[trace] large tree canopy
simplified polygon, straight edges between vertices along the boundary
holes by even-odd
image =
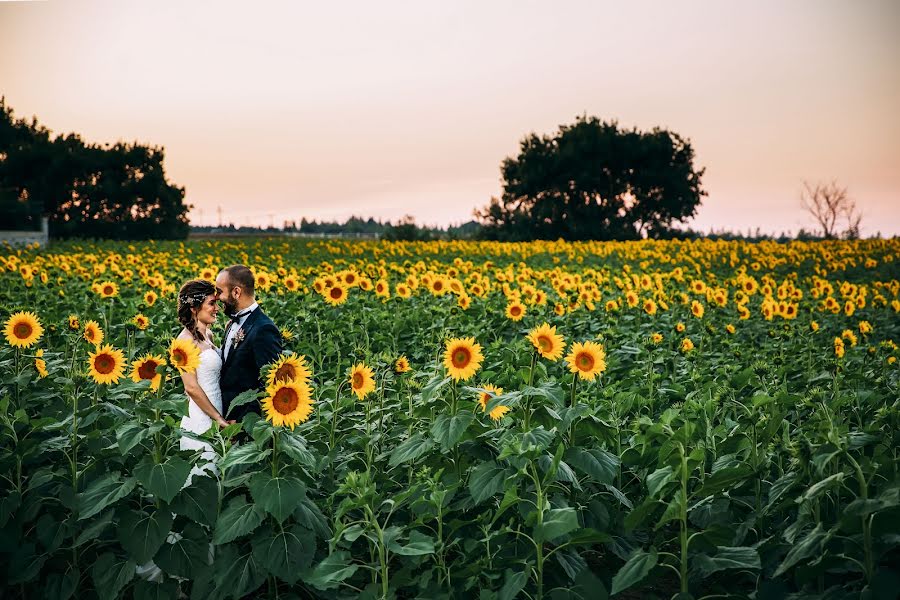
[[[122,239],[185,238],[188,232],[187,207],[184,202],[184,188],[170,184],[166,179],[163,166],[163,149],[134,144],[118,143],[112,146],[87,145],[75,134],[51,138],[50,132],[32,119],[31,123],[13,118],[13,111],[0,98],[0,229],[37,229],[42,215],[49,218],[51,237],[90,237]]]
[[[615,122],[602,122],[594,117],[579,117],[573,125],[563,125],[553,137],[531,134],[522,141],[518,157],[505,159],[501,166],[503,191],[501,199],[492,198],[490,205],[475,213],[485,228],[485,235],[495,239],[631,239],[664,236],[675,222],[682,222],[694,215],[703,195],[700,180],[704,170],[694,170],[694,152],[689,143],[677,134],[657,128],[647,133],[619,129]]]

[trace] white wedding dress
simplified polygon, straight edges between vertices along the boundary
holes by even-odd
[[[222,399],[219,381],[222,362],[218,349],[211,345],[200,352],[200,362],[196,372],[198,383],[214,407],[221,413],[222,409]],[[203,450],[200,456],[200,460],[194,465],[184,485],[189,485],[194,475],[206,475],[205,470],[215,477],[218,471],[214,463],[217,454],[208,443],[202,442],[183,436],[180,440],[180,450]],[[212,426],[213,420],[188,395],[189,409],[189,414],[182,419],[180,428],[197,434],[203,434]]]

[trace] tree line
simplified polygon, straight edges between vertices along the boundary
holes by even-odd
[[[48,217],[51,238],[80,237],[121,239],[186,238],[189,228],[184,188],[168,183],[163,167],[164,153],[162,148],[119,142],[104,146],[86,143],[76,134],[54,136],[34,118],[30,121],[16,118],[4,98],[0,98],[0,229],[39,229],[42,215]]]

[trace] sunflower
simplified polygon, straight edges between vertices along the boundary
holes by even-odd
[[[102,298],[114,297],[118,295],[118,289],[117,285],[113,282],[109,281],[99,283],[97,287],[97,291]]]
[[[146,316],[139,312],[132,320],[135,326],[140,330],[146,330],[149,324],[149,320]]]
[[[274,426],[289,426],[292,430],[298,424],[307,421],[312,411],[313,400],[310,387],[304,381],[280,381],[267,390],[268,396],[262,400],[262,408],[268,421]]]
[[[472,377],[478,369],[483,359],[480,345],[474,342],[474,338],[456,338],[446,341],[444,356],[444,364],[453,380],[466,380]]]
[[[395,362],[394,369],[396,373],[405,373],[411,370],[409,362],[405,355],[401,355]]]
[[[813,333],[818,331],[820,326],[819,326],[818,322],[814,321],[810,321],[810,329]]]
[[[860,333],[864,335],[868,334],[872,332],[873,328],[869,322],[865,320],[860,321],[858,326]]]
[[[176,338],[172,340],[169,349],[169,359],[171,364],[178,369],[179,373],[193,373],[199,365],[200,359],[199,357],[200,353],[198,347],[191,340],[183,338]]]
[[[399,297],[406,299],[410,297],[411,293],[410,289],[408,285],[404,283],[398,283],[395,289],[396,293]]]
[[[649,315],[655,315],[657,311],[657,305],[653,299],[647,299],[643,305],[643,310]]]
[[[471,305],[471,300],[469,295],[465,294],[458,295],[457,305],[464,310],[467,310]]]
[[[686,353],[692,351],[695,347],[691,339],[689,338],[684,338],[681,343],[681,348],[682,352]]]
[[[17,347],[28,347],[34,344],[41,336],[43,332],[43,328],[40,323],[36,314],[32,312],[19,312],[14,314],[7,320],[5,330],[6,338],[10,345]]]
[[[375,285],[375,295],[381,297],[386,298],[390,298],[390,287],[387,281],[383,279],[379,279]]]
[[[306,364],[305,356],[283,354],[272,366],[269,371],[266,382],[267,389],[273,387],[278,383],[290,381],[294,381],[307,383],[312,375],[311,371]]]
[[[288,276],[283,280],[283,284],[285,288],[292,292],[296,291],[298,289],[299,285],[296,279],[292,276]]]
[[[736,331],[735,325],[728,323],[725,328],[728,333],[733,335]]]
[[[558,360],[562,355],[564,347],[564,337],[556,333],[556,326],[551,326],[546,322],[536,328],[531,330],[527,337],[539,354],[543,357],[553,361]]]
[[[480,393],[478,400],[483,412],[487,410],[487,405],[491,398],[502,395],[504,391],[503,389],[490,384],[486,384],[481,387],[486,391]],[[490,418],[498,422],[506,413],[510,411],[510,407],[503,405],[497,405],[489,414]]]
[[[80,329],[80,324],[79,320],[77,316],[73,314],[68,316],[68,326],[70,330],[76,331]]]
[[[374,373],[372,369],[368,367],[363,363],[359,363],[350,368],[349,381],[355,394],[361,400],[369,393],[375,389]]]
[[[438,276],[431,281],[429,285],[429,290],[433,295],[438,296],[445,294],[448,290],[447,283],[443,277]]]
[[[845,353],[845,349],[843,341],[840,337],[834,337],[834,351],[837,358],[843,358]]]
[[[685,330],[685,326],[682,322],[678,322],[675,327],[676,331],[680,333],[684,332]]]
[[[158,295],[154,291],[150,290],[143,295],[144,302],[148,307],[153,306],[158,298]]]
[[[44,349],[38,349],[35,354],[35,367],[41,379],[47,377],[49,373],[46,368],[46,364],[43,358]]]
[[[514,321],[520,321],[524,317],[526,310],[525,306],[517,300],[514,300],[507,305],[505,312],[506,317]]]
[[[340,285],[335,285],[325,290],[324,297],[327,303],[333,306],[339,305],[345,302],[348,296],[347,290],[348,289]]]
[[[215,280],[216,272],[210,268],[205,268],[201,270],[199,278],[200,279],[212,282],[216,281]]]
[[[569,366],[570,371],[577,374],[581,379],[593,381],[596,376],[606,370],[605,352],[602,346],[595,342],[588,341],[583,343],[573,343],[570,352],[565,359]]]
[[[697,318],[702,318],[705,310],[703,304],[695,300],[691,303],[691,313]]]
[[[294,334],[293,331],[288,328],[282,328],[280,332],[283,340],[286,341],[292,340],[294,338]]]
[[[104,334],[98,323],[94,320],[90,320],[85,323],[83,338],[88,342],[95,345],[99,345],[104,340]]]
[[[657,332],[650,335],[650,341],[655,344],[660,344],[663,340],[663,335]]]
[[[162,375],[158,371],[159,367],[165,365],[165,359],[161,356],[150,354],[146,354],[132,363],[132,368],[131,379],[136,383],[145,380],[151,381],[150,390],[154,392],[158,390],[161,382]]]
[[[91,352],[88,360],[89,368],[89,374],[97,384],[104,384],[117,383],[124,375],[124,371],[126,362],[122,351],[115,349],[109,345],[95,348],[95,352]]]

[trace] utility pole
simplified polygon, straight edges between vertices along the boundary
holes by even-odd
[[[218,218],[218,228],[222,228],[223,224],[222,219],[222,208],[220,204],[217,208]]]

